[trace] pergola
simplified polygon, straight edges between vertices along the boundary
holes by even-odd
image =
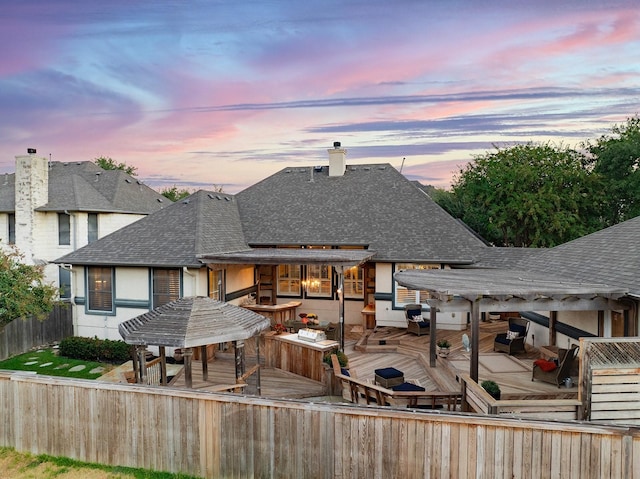
[[[186,387],[192,387],[192,360],[193,348],[202,347],[202,356],[203,380],[208,377],[206,346],[210,344],[233,342],[236,368],[236,379],[244,373],[243,341],[254,336],[258,336],[262,331],[270,329],[270,319],[244,308],[204,297],[184,297],[124,322],[119,325],[119,331],[125,342],[136,346],[137,366],[136,376],[141,382],[145,382],[145,354],[147,346],[158,346],[160,350],[162,377],[162,384],[166,385],[166,360],[165,347],[182,348],[184,357],[185,379]],[[257,339],[257,352],[259,365],[259,343]],[[258,391],[260,390],[258,369]]]
[[[583,283],[563,277],[524,271],[492,269],[443,269],[439,270],[405,270],[395,273],[394,278],[401,285],[410,289],[429,291],[430,297],[427,301],[430,307],[431,332],[436,333],[436,311],[470,313],[471,333],[471,349],[470,376],[474,381],[478,380],[479,324],[482,312],[535,311],[581,311],[624,310],[630,307],[619,300],[627,294],[628,290],[603,284]],[[436,367],[436,334],[430,334],[430,367]],[[550,323],[550,335],[555,335],[555,325]],[[555,336],[551,339],[555,342]]]
[[[376,254],[372,251],[361,249],[340,249],[317,247],[299,248],[255,248],[247,250],[229,253],[207,254],[197,257],[200,261],[211,266],[215,265],[242,264],[274,265],[287,264],[325,264],[334,267],[338,274],[339,322],[340,328],[340,349],[344,351],[344,312],[343,285],[345,269],[362,264],[368,261]]]

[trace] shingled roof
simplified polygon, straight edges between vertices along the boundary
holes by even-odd
[[[163,267],[201,267],[204,265],[195,258],[205,253],[228,252],[248,249],[242,231],[236,202],[234,196],[201,190],[194,194],[146,217],[74,252],[60,258],[54,262],[84,265],[154,266]]]
[[[602,283],[627,289],[630,295],[640,297],[640,234],[640,216],[547,250],[541,250],[537,253],[521,261],[518,266],[523,269],[552,273],[586,282]]]
[[[247,243],[253,246],[276,245],[280,244],[315,245],[367,246],[376,253],[376,260],[465,264],[473,262],[485,247],[483,243],[442,209],[426,194],[389,164],[347,166],[344,175],[329,177],[327,166],[286,168],[236,195]]]
[[[148,214],[158,210],[170,203],[169,200],[131,176],[120,170],[104,170],[94,163],[87,161],[83,162],[49,162],[49,191],[48,202],[36,210],[41,211],[59,211],[111,212],[137,214]],[[0,181],[0,212],[15,212],[15,174],[5,174]]]

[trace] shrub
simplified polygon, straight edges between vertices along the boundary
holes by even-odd
[[[131,358],[130,347],[124,341],[114,340],[102,340],[97,338],[75,337],[68,337],[61,341],[59,347],[59,355],[70,358],[93,361],[111,362],[115,363],[120,362],[125,362]]]
[[[348,363],[348,358],[345,353],[339,350],[335,350],[328,353],[324,356],[323,361],[330,366],[332,365],[331,358],[331,354],[336,354],[339,363],[342,368],[347,367]]]

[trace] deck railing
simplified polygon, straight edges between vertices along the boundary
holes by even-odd
[[[462,410],[483,414],[501,415],[506,414],[515,414],[519,417],[536,418],[551,420],[576,420],[582,418],[582,401],[571,399],[547,399],[497,400],[490,395],[476,382],[467,375],[461,374],[460,379],[462,386]]]

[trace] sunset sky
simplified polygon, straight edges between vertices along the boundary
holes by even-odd
[[[454,171],[477,154],[517,142],[551,142],[574,146],[587,139],[594,139],[640,111],[640,10],[636,0],[503,0],[449,0],[161,1],[0,0],[0,173],[14,172],[15,157],[32,148],[55,161],[81,161],[103,156],[138,167],[138,176],[152,187],[222,188],[233,194],[287,166],[328,165],[327,147],[341,140],[351,164],[391,162],[410,179],[448,188]]]

